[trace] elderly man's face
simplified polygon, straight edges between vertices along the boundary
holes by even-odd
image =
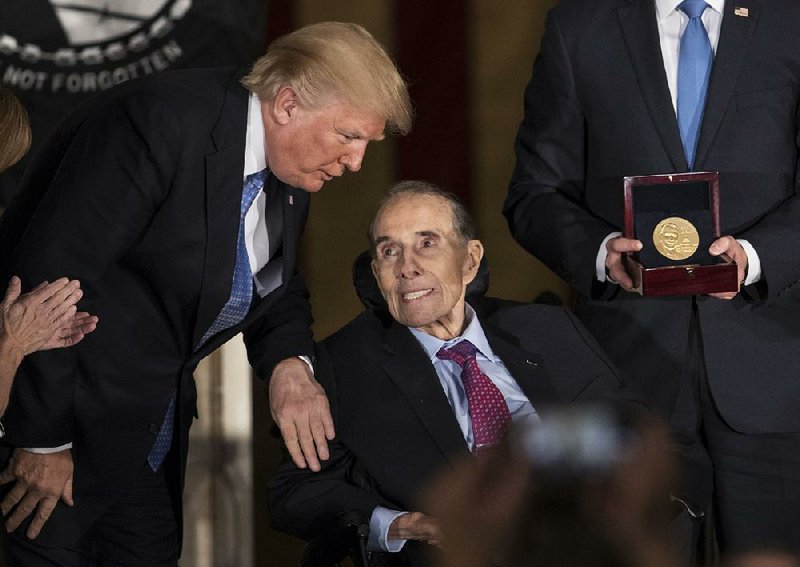
[[[394,319],[406,326],[417,328],[445,340],[462,334],[464,320],[464,299],[466,286],[475,277],[483,252],[482,244],[477,240],[461,243],[453,227],[452,208],[449,202],[438,196],[409,194],[398,197],[383,208],[375,224],[376,258],[372,264],[373,272]]]
[[[270,169],[281,181],[309,192],[319,191],[325,182],[342,175],[346,169],[357,172],[361,167],[367,145],[371,141],[384,139],[385,120],[369,112],[359,110],[346,103],[335,102],[313,109],[300,103],[292,90],[284,87],[273,102],[262,104],[262,114],[264,118],[267,163]]]

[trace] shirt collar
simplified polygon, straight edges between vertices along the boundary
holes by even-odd
[[[248,109],[244,163],[244,178],[251,174],[258,172],[266,168],[266,164],[264,134],[264,127],[262,118],[261,105],[260,101],[256,94],[251,92],[248,103]]]
[[[483,329],[474,310],[469,304],[465,303],[465,318],[467,325],[463,333],[459,336],[449,340],[445,341],[424,332],[418,329],[409,327],[409,329],[434,363],[439,360],[436,355],[442,347],[449,347],[463,340],[469,340],[478,350],[484,357],[494,362],[498,362],[493,352],[486,337]]]
[[[655,0],[657,20],[661,21],[672,15],[683,0]],[[705,0],[711,9],[715,10],[717,13],[722,14],[724,8],[725,0]]]

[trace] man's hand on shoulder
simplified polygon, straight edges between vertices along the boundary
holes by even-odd
[[[309,468],[315,472],[321,469],[319,459],[326,460],[330,457],[327,442],[335,437],[335,433],[328,400],[324,390],[314,378],[308,365],[299,358],[290,358],[282,361],[276,366],[272,374],[269,385],[270,410],[273,418],[280,430],[287,448],[295,464],[300,468]]]
[[[442,547],[442,532],[438,521],[420,512],[411,512],[397,517],[390,526],[388,532],[388,539],[393,540],[418,540],[438,547]]]
[[[633,286],[633,282],[625,269],[623,262],[623,254],[627,252],[636,252],[642,249],[642,243],[638,240],[618,236],[610,239],[606,243],[606,249],[607,253],[605,263],[607,275],[610,280],[617,283],[624,289],[628,291],[632,290]]]
[[[0,485],[15,481],[15,484],[0,504],[3,513],[6,518],[6,527],[9,532],[13,531],[29,516],[35,512],[26,534],[29,539],[35,539],[49,518],[59,499],[69,506],[73,506],[72,491],[73,463],[70,449],[48,454],[33,453],[17,448],[14,452],[8,466],[0,475]]]
[[[718,256],[735,261],[737,265],[737,273],[741,288],[741,283],[745,281],[748,267],[748,256],[741,244],[733,236],[723,236],[712,243],[709,248],[709,253],[713,256]],[[737,292],[716,293],[708,294],[712,297],[719,299],[731,300],[739,293]]]

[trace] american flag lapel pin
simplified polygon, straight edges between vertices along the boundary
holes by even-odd
[[[289,195],[289,205],[293,205],[293,195]]]
[[[734,10],[734,15],[742,17],[749,17],[749,9],[745,7],[735,7]]]

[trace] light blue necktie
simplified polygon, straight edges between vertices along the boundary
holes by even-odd
[[[701,17],[708,5],[704,0],[685,0],[677,7],[689,17],[689,22],[681,38],[678,71],[677,119],[684,150],[689,168],[693,170],[697,143],[704,110],[713,57],[713,53],[709,38]]]
[[[215,320],[202,337],[195,351],[214,335],[239,323],[246,317],[252,300],[253,286],[253,276],[245,243],[245,216],[257,196],[263,188],[268,172],[263,170],[247,176],[245,180],[242,194],[236,258],[230,296]],[[170,448],[173,434],[176,397],[174,393],[163,421],[147,459],[152,470],[157,471],[162,464]]]

